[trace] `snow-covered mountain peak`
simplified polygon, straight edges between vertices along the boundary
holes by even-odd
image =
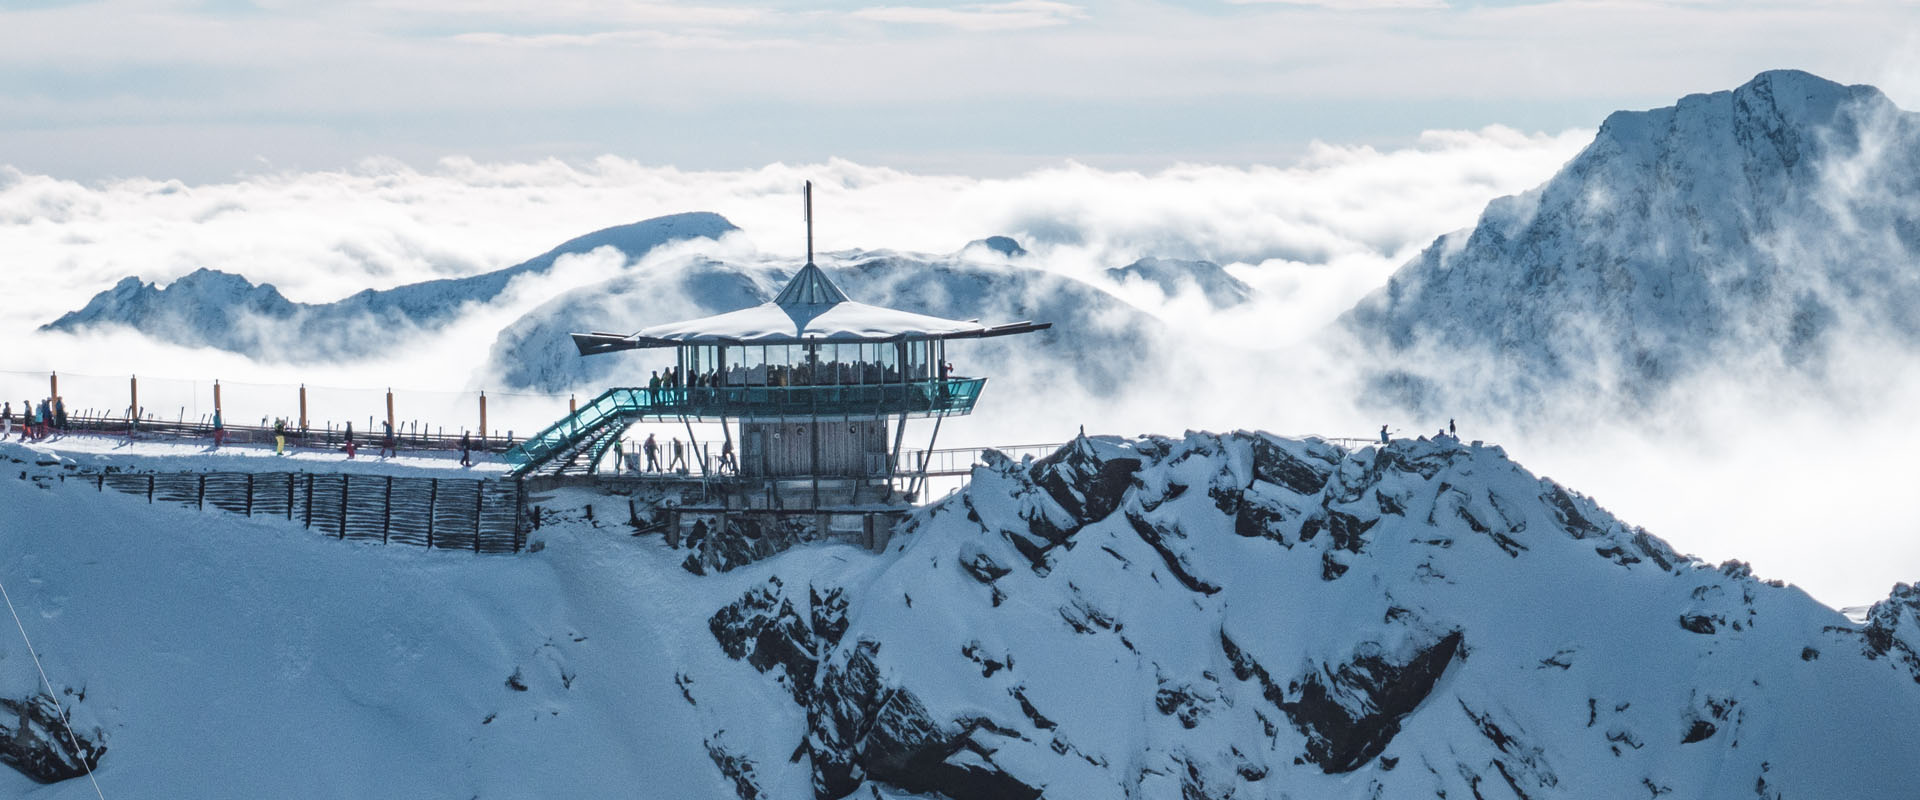
[[[1628,409],[1655,404],[1666,387],[1726,363],[1754,371],[1781,369],[1817,374],[1842,330],[1920,344],[1920,322],[1907,310],[1920,300],[1920,274],[1911,268],[1920,243],[1920,140],[1920,115],[1899,110],[1873,87],[1840,85],[1803,72],[1766,72],[1735,90],[1687,96],[1672,107],[1612,114],[1589,145],[1541,188],[1490,203],[1475,229],[1442,237],[1343,318],[1344,327],[1383,354],[1377,387],[1412,405],[1439,403],[1499,412],[1555,406],[1557,400],[1612,398]]]
[[[771,560],[750,569],[779,572],[709,620],[728,655],[770,673],[805,712],[798,764],[779,737],[733,737],[728,763],[748,763],[752,789],[791,795],[802,770],[818,799],[886,789],[951,797],[1633,797],[1645,794],[1719,798],[1876,795],[1910,785],[1912,769],[1884,767],[1900,748],[1898,732],[1920,713],[1920,666],[1898,657],[1915,643],[1908,611],[1875,613],[1899,623],[1857,626],[1790,587],[1757,579],[1738,561],[1715,567],[1692,560],[1557,483],[1530,475],[1496,448],[1442,438],[1347,450],[1322,442],[1242,432],[1128,439],[1083,436],[1045,459],[1017,462],[993,455],[961,493],[916,515],[869,574],[850,584],[808,580]]]
[[[549,272],[559,258],[611,247],[631,260],[669,242],[693,238],[717,238],[738,229],[722,216],[707,211],[669,215],[599,230],[575,238],[520,264],[473,276],[426,281],[382,290],[367,289],[329,304],[292,303],[269,284],[256,285],[242,276],[201,267],[164,287],[129,276],[96,296],[84,307],[43,326],[43,330],[72,331],[104,326],[127,326],[159,339],[197,346],[210,346],[259,357],[289,360],[325,359],[366,353],[390,343],[396,326],[430,328],[445,324],[470,305],[487,303],[501,296],[516,277]]]

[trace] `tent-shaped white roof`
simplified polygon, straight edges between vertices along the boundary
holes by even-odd
[[[628,337],[601,333],[572,335],[583,356],[617,350],[697,344],[778,344],[887,341],[905,338],[975,338],[1027,332],[1048,328],[1051,324],[1022,322],[990,327],[973,320],[961,321],[874,306],[850,300],[815,264],[808,262],[773,301],[745,309],[697,319],[648,327]]]

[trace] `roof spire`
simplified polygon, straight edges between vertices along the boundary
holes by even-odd
[[[807,234],[807,259],[805,264],[795,275],[775,299],[775,303],[790,310],[800,307],[816,307],[833,305],[849,300],[844,292],[837,287],[814,262],[811,210],[811,180],[803,183],[803,211]]]

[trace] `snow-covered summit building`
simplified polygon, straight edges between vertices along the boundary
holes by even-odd
[[[565,462],[597,464],[600,455],[631,423],[647,419],[721,424],[727,446],[737,443],[738,459],[706,478],[738,484],[755,497],[777,497],[782,484],[803,483],[808,502],[775,498],[769,505],[813,507],[823,500],[851,503],[891,500],[900,488],[910,487],[921,466],[901,463],[908,419],[934,419],[929,450],[944,417],[970,414],[987,380],[984,376],[956,374],[946,352],[949,341],[1043,331],[1051,324],[1024,321],[998,325],[944,318],[865,304],[851,299],[813,262],[809,183],[807,261],[774,299],[756,306],[697,319],[653,325],[628,335],[598,332],[572,334],[581,356],[641,349],[673,349],[676,359],[661,377],[648,376],[645,386],[611,389],[580,410],[514,448],[507,456],[523,474]]]

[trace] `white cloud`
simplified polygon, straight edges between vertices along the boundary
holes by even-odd
[[[999,31],[1049,27],[1067,24],[1087,16],[1082,7],[1048,0],[1014,0],[1010,2],[966,5],[953,8],[902,6],[883,6],[860,9],[850,13],[853,18],[882,22],[944,26],[969,31]]]
[[[1437,9],[1450,7],[1446,0],[1226,0],[1236,5],[1278,5],[1307,6],[1339,10],[1410,9]]]
[[[795,259],[803,248],[795,186],[815,180],[817,237],[823,251],[862,248],[947,253],[988,234],[1013,234],[1047,270],[1098,281],[1100,272],[1146,254],[1225,261],[1260,292],[1260,302],[1237,311],[1213,312],[1190,298],[1118,290],[1182,330],[1180,378],[1114,397],[1057,397],[1037,408],[1005,393],[1020,382],[1042,382],[1053,363],[996,364],[1000,390],[976,417],[950,421],[942,437],[949,445],[1059,439],[1077,428],[1129,434],[1257,427],[1290,434],[1365,435],[1386,421],[1410,432],[1431,431],[1445,419],[1381,419],[1351,403],[1349,369],[1308,337],[1440,233],[1471,225],[1488,199],[1537,185],[1587,141],[1588,130],[1545,136],[1496,127],[1475,131],[1434,131],[1403,148],[1316,144],[1291,164],[1255,167],[1187,164],[1142,173],[1067,163],[1002,178],[916,173],[841,160],[724,171],[681,170],[610,157],[589,161],[485,162],[451,157],[422,168],[380,159],[347,170],[267,172],[214,183],[136,178],[88,183],[0,168],[0,283],[18,288],[0,308],[0,397],[18,400],[44,392],[46,370],[61,369],[63,390],[90,408],[125,402],[126,374],[139,373],[148,403],[187,416],[204,409],[212,377],[226,378],[229,404],[284,409],[293,384],[312,385],[317,417],[374,413],[386,385],[401,391],[402,416],[458,425],[472,416],[474,375],[499,327],[532,304],[621,268],[597,257],[574,260],[552,278],[527,282],[502,304],[472,314],[444,333],[360,363],[289,367],[154,343],[120,333],[46,337],[32,331],[127,274],[165,282],[204,265],[275,283],[294,299],[325,302],[364,288],[482,272],[518,262],[589,230],[666,213],[712,209],[745,228],[744,237],[708,249],[732,260]],[[1749,384],[1705,378],[1686,393],[1693,405],[1664,419],[1548,433],[1462,418],[1463,433],[1503,444],[1522,463],[1597,497],[1607,508],[1704,557],[1751,559],[1763,575],[1800,582],[1828,603],[1871,601],[1895,578],[1915,578],[1920,512],[1901,502],[1900,459],[1920,441],[1899,431],[1900,414],[1920,401],[1920,364],[1854,347],[1836,373],[1881,377],[1847,386],[1859,407],[1836,413],[1812,388],[1772,386],[1758,398]],[[495,424],[523,429],[560,413],[566,398],[509,396],[489,393]],[[1700,430],[1675,423],[1688,418],[1713,421]]]

